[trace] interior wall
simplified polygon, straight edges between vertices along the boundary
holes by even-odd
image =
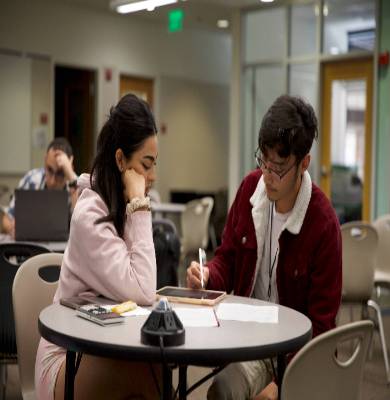
[[[48,0],[15,0],[2,5],[0,16],[0,47],[48,55],[52,58],[54,63],[95,69],[104,68],[111,68],[122,73],[138,75],[147,77],[174,76],[207,82],[226,84],[229,80],[231,41],[228,34],[208,31],[184,30],[173,34],[168,32],[167,27],[137,20],[130,17],[81,7],[74,3],[66,3]],[[100,120],[104,119],[102,114]]]
[[[225,86],[225,92],[229,81],[231,50],[231,40],[229,34],[216,32],[187,30],[173,34],[169,33],[166,27],[91,8],[84,8],[73,2],[63,2],[48,0],[13,0],[2,5],[0,16],[0,49],[12,49],[27,55],[35,54],[32,66],[30,123],[28,136],[22,134],[15,130],[13,140],[22,144],[27,140],[31,141],[29,154],[31,158],[23,168],[24,170],[41,165],[47,143],[53,138],[54,86],[54,65],[94,69],[97,73],[97,108],[96,131],[97,133],[108,116],[110,107],[116,104],[119,96],[119,75],[123,74],[154,78],[156,83],[162,75],[183,81],[189,80],[192,90],[202,92],[207,85]],[[219,115],[222,104],[209,102],[214,109],[208,113],[199,113],[196,123],[201,129],[207,132],[214,130],[214,121],[209,115]],[[178,103],[175,91],[164,85],[163,89],[156,87],[155,97],[173,105]],[[168,113],[171,126],[180,126],[182,120],[175,109],[169,110],[168,105],[164,105],[164,112]],[[21,170],[18,177],[10,176],[0,169],[0,183],[16,182],[22,175]],[[199,186],[199,179],[192,180],[191,174],[186,171],[186,187]],[[157,100],[154,109],[159,123],[162,105]],[[228,130],[228,112],[224,109],[223,116],[226,135]],[[198,136],[186,137],[192,140],[190,147],[198,147]],[[212,138],[203,145],[209,149],[215,142]],[[227,173],[225,169],[221,182],[226,186]],[[48,120],[46,124],[42,124],[42,114],[47,114]],[[111,80],[106,77],[106,69],[111,69]],[[0,134],[0,146],[4,145]],[[227,145],[227,136],[222,139]],[[50,67],[45,61],[50,59]],[[46,137],[45,146],[41,145]],[[207,180],[207,174],[203,179]]]
[[[390,190],[389,186],[390,166],[389,156],[390,152],[390,115],[389,111],[390,97],[390,77],[389,66],[384,66],[379,68],[378,75],[377,114],[376,149],[376,192],[375,217],[390,213]],[[379,52],[386,52],[390,47],[390,2],[386,0],[381,0],[379,14]]]
[[[159,144],[159,149],[156,187],[160,194],[163,201],[169,201],[170,190],[215,191],[219,189],[227,188],[228,180],[227,176],[228,164],[228,136],[229,122],[227,117],[229,108],[229,90],[227,85],[202,83],[170,77],[161,77],[159,84],[160,121]],[[165,126],[165,134],[160,127]]]
[[[31,107],[31,59],[11,54],[0,54],[0,162],[0,171],[11,175],[20,173],[30,167],[30,141]]]
[[[51,59],[33,59],[31,63],[31,164],[30,168],[37,168],[42,166],[43,160],[46,152],[47,146],[53,137],[53,119],[50,112],[53,99],[52,70]]]

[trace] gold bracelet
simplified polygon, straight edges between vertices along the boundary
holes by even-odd
[[[148,197],[141,198],[137,197],[135,197],[127,204],[126,208],[127,214],[131,214],[138,209],[142,208],[146,208],[149,212],[151,209],[150,198]]]

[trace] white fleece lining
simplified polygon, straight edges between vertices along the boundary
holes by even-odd
[[[257,257],[255,274],[250,293],[250,297],[252,295],[261,263],[263,252],[266,229],[269,219],[270,201],[266,194],[265,186],[263,176],[259,180],[257,187],[250,199],[250,203],[252,204],[252,216],[255,229],[257,244]],[[310,175],[307,171],[305,171],[302,178],[302,182],[292,211],[286,222],[282,228],[281,233],[286,229],[293,234],[299,234],[303,223],[310,200],[312,191],[312,183]]]

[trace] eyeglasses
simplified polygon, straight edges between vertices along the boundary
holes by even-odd
[[[282,179],[296,164],[294,163],[284,171],[276,171],[273,169],[267,166],[267,163],[261,158],[261,154],[260,149],[257,149],[254,155],[255,157],[256,163],[259,168],[264,172],[266,171],[272,175],[272,177],[280,181],[282,180]]]
[[[60,169],[56,171],[51,167],[46,165],[45,170],[47,174],[48,175],[55,178],[56,180],[60,180],[64,179],[65,175],[64,176],[64,171],[61,169]]]

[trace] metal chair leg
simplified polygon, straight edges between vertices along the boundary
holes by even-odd
[[[368,300],[367,305],[375,310],[376,313],[379,332],[382,347],[384,359],[386,374],[386,378],[388,386],[390,383],[390,370],[387,350],[387,346],[386,344],[384,332],[383,323],[381,312],[379,305],[374,301],[372,300]]]

